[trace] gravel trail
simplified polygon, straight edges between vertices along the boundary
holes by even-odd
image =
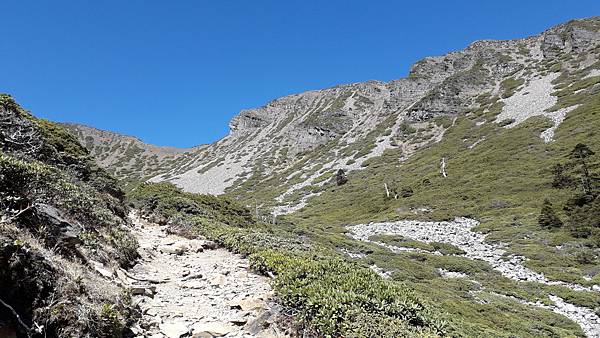
[[[166,234],[163,228],[157,225],[148,223],[133,216],[135,227],[133,231],[140,245],[141,261],[129,271],[120,271],[121,280],[128,284],[134,299],[144,313],[141,322],[132,329],[138,337],[162,338],[199,337],[286,337],[285,333],[276,324],[280,309],[273,300],[273,294],[267,278],[253,273],[249,269],[247,260],[226,250],[217,248],[214,242],[201,239],[187,239],[179,236]]]

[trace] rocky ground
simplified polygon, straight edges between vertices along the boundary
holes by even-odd
[[[554,125],[550,128],[541,133],[540,137],[547,143],[553,141],[555,131],[565,118],[568,113],[578,107],[577,105],[561,109],[554,112],[547,111],[556,104],[558,100],[556,96],[551,94],[556,90],[553,83],[558,77],[559,73],[554,73],[546,76],[530,78],[528,83],[513,95],[507,98],[502,100],[505,104],[502,111],[496,118],[496,122],[501,122],[507,120],[514,121],[504,127],[511,128],[516,126],[533,116],[544,116],[550,119]]]
[[[532,270],[522,265],[523,257],[511,255],[506,257],[505,245],[501,243],[485,243],[485,235],[471,230],[475,226],[479,224],[475,219],[459,218],[452,222],[434,222],[404,221],[366,224],[361,224],[349,227],[349,235],[354,239],[373,243],[385,247],[394,252],[416,250],[411,248],[401,248],[384,243],[370,240],[373,235],[398,235],[415,240],[426,242],[438,242],[452,244],[465,252],[464,256],[471,259],[478,259],[487,262],[493,268],[509,278],[519,281],[527,281],[553,285],[561,285],[579,291],[584,291],[600,292],[600,286],[596,285],[590,287],[559,281],[550,280],[543,275]],[[551,296],[554,306],[545,306],[536,303],[531,305],[550,309],[567,317],[580,325],[589,338],[600,338],[600,318],[593,310],[576,306],[568,303],[556,296]],[[442,271],[441,275],[452,278],[464,278],[468,276],[455,274],[451,271]],[[377,272],[384,276],[389,273],[374,267]],[[440,252],[431,252],[436,255]]]
[[[133,328],[134,333],[141,337],[163,338],[198,337],[283,337],[287,335],[275,324],[280,312],[279,308],[272,300],[273,294],[267,278],[251,273],[246,259],[216,247],[215,243],[201,239],[190,239],[168,234],[158,225],[148,223],[133,216],[136,227],[133,231],[139,242],[142,260],[130,270],[118,272],[122,281],[128,284],[134,296],[134,301],[143,310],[143,317],[140,323]]]

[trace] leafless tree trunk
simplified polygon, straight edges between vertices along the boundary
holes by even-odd
[[[4,146],[10,149],[17,149],[26,154],[32,154],[39,150],[41,146],[41,136],[37,128],[29,120],[19,119],[16,115],[16,113],[10,110],[1,109],[0,114],[0,146]]]
[[[15,220],[21,215],[33,207],[34,206],[30,204],[25,208],[15,213],[14,215],[10,216],[2,216],[2,218],[0,218],[0,224],[8,223],[13,221]]]
[[[260,219],[259,216],[259,208],[258,203],[256,198],[255,200],[255,213],[256,219]]]
[[[15,310],[14,308],[5,302],[1,299],[0,300],[0,304],[2,305],[10,311],[14,316],[17,320],[20,325],[25,329],[28,338],[30,335],[31,330],[22,320],[20,316]]]
[[[441,175],[445,178],[447,177],[446,168],[446,164],[444,156],[441,160],[440,165],[440,171]]]
[[[390,196],[390,191],[389,191],[387,183],[384,183],[384,187],[386,192],[386,197],[389,198]]]

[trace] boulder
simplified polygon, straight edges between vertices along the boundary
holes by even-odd
[[[210,284],[213,286],[217,286],[219,287],[224,285],[226,280],[226,279],[225,275],[221,274],[217,274],[211,279]]]
[[[215,242],[208,240],[202,240],[203,243],[202,244],[203,249],[208,250],[213,250],[218,248],[217,242],[216,244]]]
[[[206,323],[197,323],[193,325],[192,332],[192,338],[204,338],[221,337],[226,335],[236,330],[234,326],[228,324],[217,322],[210,322]]]
[[[180,285],[184,288],[191,289],[201,289],[205,287],[206,285],[206,283],[202,281],[198,280],[190,280]]]
[[[52,245],[58,245],[67,248],[72,249],[77,245],[82,243],[79,237],[79,235],[84,227],[76,221],[69,218],[60,210],[48,204],[38,203],[33,207],[36,220],[36,223],[44,225],[47,227],[49,236]]]
[[[159,330],[169,338],[179,338],[185,335],[189,334],[189,328],[188,328],[186,323],[182,322],[171,322],[167,323],[164,323],[159,325]]]
[[[268,309],[268,306],[265,301],[262,300],[257,298],[250,297],[239,301],[239,305],[242,310],[245,311],[259,310]]]
[[[158,251],[168,254],[181,255],[187,251],[188,250],[187,246],[179,245],[178,246],[176,242],[175,244],[169,245],[162,245],[158,246]]]
[[[269,311],[265,311],[257,317],[252,320],[248,321],[244,328],[247,331],[251,334],[255,336],[260,332],[269,327],[271,323],[271,319],[272,315]]]

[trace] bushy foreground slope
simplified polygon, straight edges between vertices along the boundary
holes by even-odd
[[[125,228],[127,211],[123,201],[124,195],[113,178],[97,167],[77,140],[57,124],[36,118],[18,106],[10,96],[2,94],[0,98],[0,325],[8,337],[15,330],[19,337],[33,336],[48,337],[120,337],[124,326],[131,316],[127,297],[119,287],[109,284],[94,271],[95,264],[128,266],[136,257],[136,245]]]

